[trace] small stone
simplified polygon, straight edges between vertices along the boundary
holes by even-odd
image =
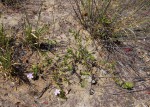
[[[90,95],[93,95],[95,91],[93,90],[95,89],[90,89]]]
[[[92,80],[91,83],[95,85],[97,83],[96,80]]]
[[[88,82],[91,83],[92,79],[91,75],[90,77],[89,75]]]
[[[101,74],[105,74],[106,76],[107,72],[107,71],[102,69],[99,71],[103,73]]]
[[[0,107],[2,106],[2,101],[0,101]]]

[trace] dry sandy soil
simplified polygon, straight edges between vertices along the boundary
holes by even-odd
[[[150,80],[146,79],[145,81],[141,81],[137,82],[135,88],[132,90],[126,90],[121,88],[116,85],[112,79],[108,78],[98,78],[97,85],[91,85],[90,81],[90,77],[82,77],[87,79],[86,86],[82,88],[76,75],[72,75],[72,84],[64,86],[66,93],[67,100],[62,99],[54,95],[54,90],[55,92],[56,87],[49,85],[51,81],[47,77],[46,81],[40,78],[39,80],[35,81],[31,80],[32,85],[21,84],[20,85],[14,81],[4,79],[1,75],[0,80],[0,107],[149,107],[150,105]],[[48,23],[52,26],[55,21],[55,27],[52,27],[50,34],[52,38],[59,39],[67,45],[65,37],[60,39],[59,35],[68,35],[68,29],[81,29],[81,27],[76,20],[73,10],[68,0],[29,0],[23,3],[24,7],[13,8],[10,6],[7,7],[0,3],[0,13],[2,13],[0,20],[0,22],[4,24],[7,29],[11,28],[17,30],[21,29],[20,27],[23,23],[24,13],[24,9],[25,9],[30,19],[34,24],[37,20],[39,8],[41,7],[41,2],[43,2],[41,13],[41,17],[40,24]],[[110,76],[105,70],[101,69],[97,76],[97,77],[106,76]],[[146,57],[147,63],[150,59]],[[146,40],[149,44],[150,40]],[[96,57],[101,57],[97,55]],[[141,75],[145,76],[146,74]],[[89,93],[92,92],[92,95]]]

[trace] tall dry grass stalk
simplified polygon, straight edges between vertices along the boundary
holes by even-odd
[[[120,44],[120,41],[118,41],[122,38],[135,38],[135,28],[140,28],[142,24],[150,22],[150,20],[147,12],[148,12],[150,4],[149,0],[73,0],[74,2],[73,8],[78,19],[85,29],[90,33],[93,38],[103,43],[106,48],[111,47],[116,47],[116,45]],[[107,50],[111,50],[110,48]]]

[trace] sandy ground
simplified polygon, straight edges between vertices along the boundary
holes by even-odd
[[[81,87],[78,80],[76,76],[72,76],[72,84],[68,86],[65,86],[66,92],[67,100],[62,99],[54,95],[55,88],[57,87],[49,86],[50,81],[48,78],[46,81],[42,79],[35,81],[31,81],[32,85],[28,85],[24,84],[19,86],[15,81],[5,80],[1,75],[0,80],[0,107],[150,107],[150,94],[148,90],[142,91],[144,87],[139,85],[145,84],[141,82],[137,84],[137,89],[130,91],[122,89],[115,84],[111,79],[107,78],[99,78],[97,85],[91,85],[89,81],[84,88]],[[71,29],[80,29],[81,27],[77,22],[70,4],[69,4],[68,0],[43,0],[43,3],[41,13],[41,19],[40,24],[45,23],[49,23],[52,27],[50,33],[51,38],[59,38],[59,36],[63,34],[68,35],[68,31],[71,27]],[[18,9],[6,7],[0,3],[0,12],[4,14],[1,16],[0,20],[7,28],[11,28],[16,30],[21,29],[20,27],[23,22],[24,13],[24,8],[34,25],[36,19],[37,21],[38,14],[37,14],[41,4],[41,0],[30,0],[24,3],[24,7],[25,8],[21,7]],[[40,96],[42,91],[47,87],[49,88],[46,91],[42,96]],[[98,73],[99,76],[103,76],[108,74]],[[149,79],[146,84],[147,88],[149,85]],[[65,38],[61,40],[65,43]],[[90,93],[92,90],[93,94],[91,96]],[[132,92],[136,90],[138,92]],[[88,82],[89,77],[87,77]]]

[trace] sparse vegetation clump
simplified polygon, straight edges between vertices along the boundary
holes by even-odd
[[[92,38],[97,41],[103,44],[103,45],[107,50],[111,52],[117,48],[122,44],[122,41],[124,41],[128,38],[134,39],[132,38],[135,38],[136,40],[134,28],[140,27],[141,24],[146,23],[147,23],[149,18],[147,16],[140,18],[137,14],[149,6],[149,1],[147,0],[126,1],[122,0],[78,0],[74,0],[75,6],[73,6],[75,13],[79,21],[84,28],[85,29],[90,33]]]
[[[5,32],[4,26],[2,24],[0,27],[0,66],[2,66],[2,68],[5,72],[6,69],[6,71],[10,71],[11,69],[11,65],[12,63],[11,61],[12,57],[11,59],[12,51],[10,44],[12,38],[11,37],[7,37],[6,33]]]
[[[34,28],[32,25],[28,24],[27,26],[26,24],[24,29],[26,30],[24,30],[25,40],[26,44],[28,44],[32,47],[35,48],[39,48],[40,47],[40,43],[42,40],[42,35],[44,35],[46,31],[47,27],[46,29],[46,25],[41,28],[35,28],[35,31]]]
[[[5,5],[11,6],[9,5],[13,6],[16,5],[16,4],[21,2],[21,0],[1,0],[1,2]]]
[[[78,20],[85,30],[89,32],[93,41],[96,41],[97,45],[97,46],[102,45],[103,47],[103,51],[106,51],[108,59],[106,59],[108,63],[113,62],[114,60],[115,64],[112,70],[108,67],[105,68],[110,70],[109,71],[109,72],[113,77],[115,72],[117,72],[117,76],[121,76],[119,82],[121,82],[121,84],[117,81],[115,81],[118,78],[114,78],[115,83],[116,82],[120,86],[125,89],[132,89],[133,87],[133,83],[123,82],[129,80],[126,78],[129,74],[127,73],[130,72],[133,76],[135,72],[137,75],[138,73],[137,72],[139,68],[139,66],[135,65],[142,61],[141,59],[135,61],[134,59],[135,57],[138,59],[138,55],[136,46],[140,43],[141,38],[147,38],[146,35],[139,35],[138,32],[148,33],[148,28],[143,28],[143,25],[149,25],[150,20],[148,14],[141,17],[142,13],[147,13],[149,8],[150,4],[148,0],[136,0],[131,1],[119,0],[73,0],[74,2],[70,0],[76,16]],[[145,42],[141,45],[147,44],[147,42]],[[143,61],[145,65],[147,64],[147,63]],[[134,57],[132,54],[129,53],[134,53]],[[132,69],[134,71],[132,71],[128,69]]]

